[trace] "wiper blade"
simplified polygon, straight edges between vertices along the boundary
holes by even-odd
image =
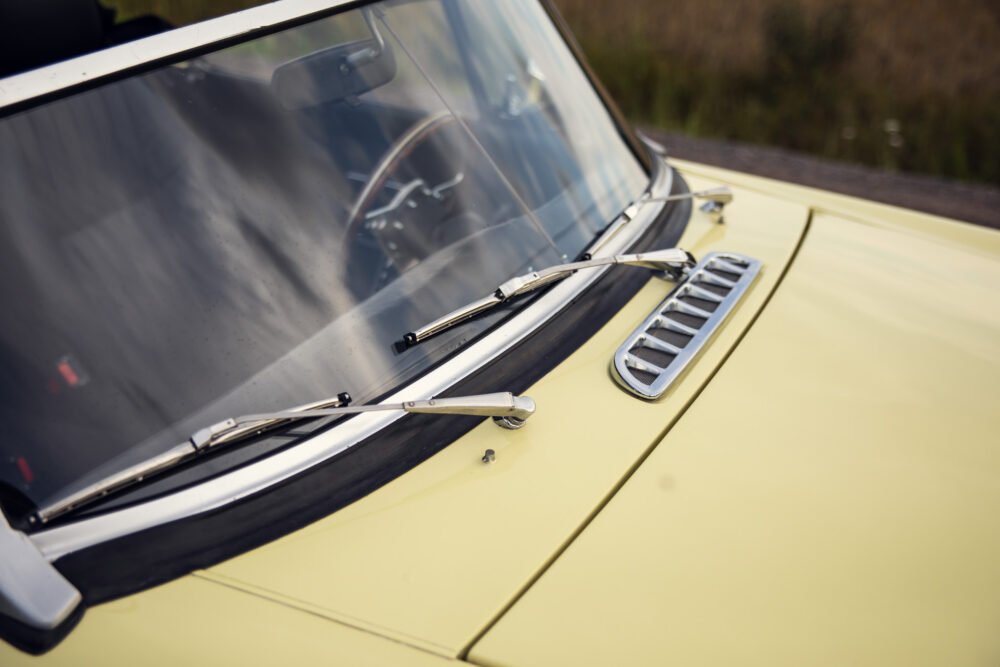
[[[403,345],[410,346],[418,344],[480,314],[492,309],[516,297],[533,291],[567,277],[580,270],[611,265],[623,265],[640,267],[667,272],[677,279],[682,278],[685,272],[697,264],[696,259],[688,252],[680,248],[670,248],[635,254],[627,254],[596,258],[586,258],[580,261],[556,265],[509,279],[503,283],[491,294],[455,310],[403,336]]]
[[[530,397],[513,395],[509,391],[489,394],[366,405],[349,405],[350,397],[347,393],[339,394],[337,399],[290,410],[248,415],[227,419],[195,432],[189,440],[143,462],[107,477],[38,510],[35,517],[43,523],[174,467],[218,446],[234,443],[298,420],[325,418],[376,411],[403,411],[411,413],[460,415],[490,417],[502,428],[519,429],[535,411],[535,403]]]

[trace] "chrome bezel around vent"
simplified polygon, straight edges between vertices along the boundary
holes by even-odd
[[[757,260],[738,254],[723,252],[715,252],[705,256],[686,278],[619,347],[613,361],[613,376],[628,391],[646,399],[658,399],[681,374],[739,302],[760,271],[762,264]],[[671,358],[663,365],[645,360],[635,354],[642,348]],[[656,336],[653,331],[658,329],[675,334],[673,343]],[[687,299],[696,299],[715,306],[714,310],[707,310],[691,303]],[[691,317],[686,323],[670,317],[671,312]],[[701,324],[692,321],[701,319]]]

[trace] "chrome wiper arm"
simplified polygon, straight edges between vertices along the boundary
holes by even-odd
[[[39,509],[35,516],[42,524],[67,512],[72,511],[115,492],[184,463],[203,452],[206,447],[198,447],[191,438],[141,462],[105,477],[77,491],[57,499]],[[261,421],[232,429],[218,436],[209,446],[233,443],[253,435],[258,435],[288,423],[289,418]],[[352,400],[348,393],[344,392],[333,398],[308,404],[290,412],[296,413],[300,411],[346,405]]]
[[[509,279],[503,283],[491,294],[457,309],[403,336],[403,345],[410,346],[418,344],[463,322],[521,295],[534,291],[551,283],[565,278],[579,270],[612,265],[634,266],[669,272],[675,278],[681,278],[686,271],[696,265],[697,261],[690,253],[680,248],[670,248],[634,254],[626,254],[607,257],[589,258],[570,263],[556,265]]]
[[[662,196],[648,196],[637,200],[627,207],[622,215],[628,220],[635,217],[643,206],[652,203],[662,203],[698,199],[706,202],[702,207],[703,211],[719,214],[721,220],[721,213],[726,204],[732,203],[734,196],[733,192],[729,186],[720,186],[698,191]]]
[[[191,444],[200,451],[215,445],[221,439],[225,439],[233,431],[246,426],[280,420],[321,418],[380,411],[403,411],[411,413],[461,415],[491,417],[502,427],[510,429],[520,428],[535,411],[535,403],[530,397],[513,395],[509,392],[449,398],[441,398],[393,403],[358,405],[345,405],[333,408],[285,411],[247,415],[228,419],[198,431],[191,437]]]
[[[720,186],[718,187],[692,192],[675,195],[642,198],[636,203],[643,204],[657,202],[665,202],[678,201],[688,199],[699,199],[724,205],[732,202],[734,198],[733,192],[729,186]]]
[[[145,461],[113,474],[41,508],[36,513],[35,518],[43,523],[185,462],[215,447],[240,441],[296,420],[333,417],[368,412],[399,410],[412,413],[463,415],[492,417],[499,426],[509,429],[519,429],[535,411],[535,402],[529,397],[503,392],[490,394],[367,405],[349,405],[350,397],[347,393],[338,394],[338,398],[284,411],[247,415],[225,420],[197,431],[186,441]]]

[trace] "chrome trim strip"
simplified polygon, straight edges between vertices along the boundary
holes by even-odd
[[[22,73],[0,80],[0,108],[28,101],[34,98],[93,81],[119,72],[165,59],[248,33],[303,19],[308,20],[309,16],[348,4],[352,0],[280,0],[175,29]]]
[[[204,513],[259,492],[330,459],[402,418],[403,413],[365,413],[298,445],[257,462],[181,491],[109,513],[33,533],[29,538],[51,562],[67,554],[158,525]],[[495,330],[434,370],[386,399],[382,403],[397,403],[436,396],[515,345],[574,301],[579,293],[594,283],[610,269],[611,265],[593,271],[579,272],[557,284]],[[653,223],[663,206],[648,206],[630,216],[623,214],[605,230],[591,254],[600,257],[620,254]],[[673,172],[665,162],[656,159],[649,192],[669,193],[673,185]]]
[[[760,271],[762,264],[758,260],[731,253],[717,252],[706,255],[685,281],[669,294],[615,352],[612,376],[628,391],[642,398],[653,399],[661,397],[700,351],[739,302]],[[674,356],[665,367],[660,367],[633,354],[638,347]],[[681,347],[662,341],[651,333],[652,329],[667,329],[692,338]],[[677,312],[704,319],[702,326],[689,326],[665,316],[670,312]],[[679,300],[686,296],[718,304],[714,311],[710,312]],[[709,269],[717,269],[740,276],[735,282],[712,273]],[[730,290],[723,298],[702,285],[709,285]],[[632,371],[638,371],[657,376],[647,384]]]

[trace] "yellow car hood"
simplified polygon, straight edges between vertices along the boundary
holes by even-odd
[[[883,219],[854,218],[816,209],[801,251],[767,307],[725,364],[634,475],[563,554],[471,650],[471,662],[487,665],[636,664],[722,665],[996,665],[1000,659],[1000,299],[1000,234],[883,209]]]
[[[511,432],[487,422],[419,466],[369,496],[300,531],[196,575],[445,656],[461,656],[576,535],[697,394],[749,326],[777,284],[802,236],[809,216],[807,207],[744,189],[727,210],[727,224],[717,225],[701,212],[694,214],[681,244],[698,256],[713,250],[738,251],[762,260],[765,266],[752,288],[681,382],[658,403],[643,402],[620,389],[608,372],[615,350],[674,286],[656,277],[597,334],[527,392],[539,407],[524,429]],[[718,180],[693,179],[692,189],[720,184]],[[486,448],[496,451],[496,461],[488,465],[480,461]]]
[[[357,664],[430,664],[457,659],[485,665],[638,664],[997,664],[1000,649],[1000,524],[993,516],[1000,505],[1000,419],[994,405],[1000,389],[1000,314],[994,293],[1000,284],[1000,235],[890,208],[689,164],[682,167],[693,190],[729,182],[737,193],[721,226],[696,211],[680,244],[699,256],[717,250],[745,253],[765,264],[745,298],[681,379],[657,402],[640,401],[615,385],[608,368],[617,347],[673,287],[654,278],[590,340],[529,390],[539,409],[522,431],[504,431],[486,422],[427,461],[361,500],[302,530],[192,576],[88,610],[78,628],[43,660],[53,664],[177,662],[182,654],[222,663],[281,653],[300,663],[342,659]],[[27,658],[0,644],[0,665]],[[219,637],[217,623],[242,631],[242,640]],[[495,463],[480,461],[486,448],[497,451]]]

